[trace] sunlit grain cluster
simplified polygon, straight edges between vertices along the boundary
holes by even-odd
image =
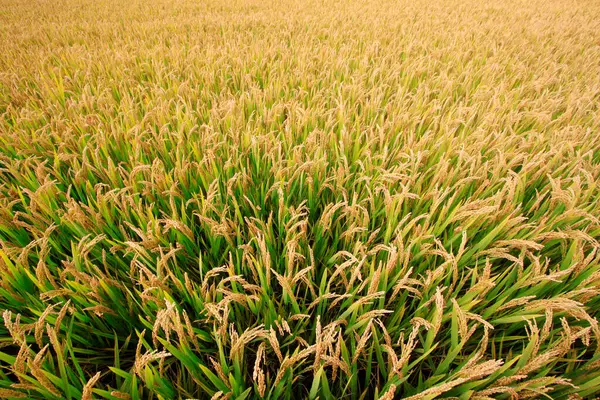
[[[589,0],[409,0],[159,0],[155,1],[77,0],[0,0],[0,397],[40,399],[434,399],[592,398],[600,393],[600,49],[600,2]]]

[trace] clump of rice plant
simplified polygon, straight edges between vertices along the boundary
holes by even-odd
[[[559,0],[487,2],[479,0],[415,1],[203,0],[19,2],[3,0],[0,8],[0,398],[63,399],[436,399],[590,398],[600,394],[600,135],[600,3]]]

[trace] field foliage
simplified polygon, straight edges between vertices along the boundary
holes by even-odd
[[[592,398],[600,393],[600,68],[600,3],[592,0],[396,0],[155,0],[0,0],[0,397],[42,399],[371,399],[457,399]]]

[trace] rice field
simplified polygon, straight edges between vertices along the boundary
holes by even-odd
[[[0,397],[38,399],[457,399],[594,398],[600,395],[600,2],[593,0],[339,0],[131,0],[0,0]]]

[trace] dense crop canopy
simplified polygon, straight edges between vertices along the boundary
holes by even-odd
[[[303,398],[466,399],[549,397],[588,398],[600,394],[600,106],[600,2],[589,0],[393,0],[132,0],[0,0],[0,314],[0,397],[47,399]]]

